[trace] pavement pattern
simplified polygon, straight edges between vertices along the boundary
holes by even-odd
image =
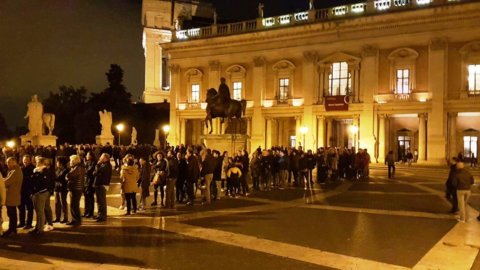
[[[474,187],[469,208],[470,220],[465,223],[457,222],[456,217],[448,213],[450,206],[444,197],[444,183],[449,170],[445,168],[422,167],[416,164],[411,167],[398,165],[396,179],[389,180],[384,166],[372,165],[370,179],[355,182],[345,181],[315,185],[313,192],[305,193],[303,189],[290,186],[286,189],[252,193],[249,197],[233,198],[223,198],[208,206],[203,206],[198,203],[194,206],[177,205],[176,209],[151,208],[131,216],[124,216],[125,211],[117,209],[121,202],[118,183],[114,183],[108,192],[109,218],[107,223],[101,224],[85,219],[82,226],[73,228],[56,224],[54,230],[39,237],[31,237],[20,229],[18,235],[7,239],[0,239],[0,269],[117,269],[343,269],[480,269],[480,223],[476,219],[480,205],[480,191],[478,186]],[[479,183],[480,169],[471,169]]]

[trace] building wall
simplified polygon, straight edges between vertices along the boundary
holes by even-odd
[[[466,120],[457,121],[454,113],[469,112],[480,112],[480,108],[475,106],[480,100],[477,96],[467,96],[465,89],[464,58],[466,54],[460,52],[471,42],[480,42],[480,30],[477,26],[480,15],[480,2],[452,4],[447,8],[434,6],[440,1],[434,0],[432,7],[393,13],[385,13],[342,20],[318,22],[314,23],[232,35],[161,43],[163,54],[167,55],[172,69],[172,82],[169,98],[171,105],[171,124],[173,132],[169,137],[172,144],[184,143],[186,130],[182,125],[184,119],[201,119],[206,116],[202,106],[188,107],[190,86],[186,72],[192,68],[202,71],[201,102],[205,100],[206,89],[210,87],[218,88],[220,76],[228,78],[227,69],[233,65],[239,65],[246,69],[244,80],[244,98],[250,102],[246,117],[249,121],[252,150],[258,146],[267,147],[288,142],[285,130],[279,131],[283,124],[278,121],[287,117],[292,119],[298,142],[304,137],[299,132],[301,125],[309,128],[305,138],[306,147],[310,149],[328,145],[329,119],[348,119],[359,128],[357,147],[367,148],[381,161],[389,149],[396,146],[396,131],[403,128],[412,130],[414,139],[413,144],[418,148],[420,162],[444,163],[458,149],[463,147],[458,134],[451,129],[452,125],[466,128],[480,129]],[[358,71],[351,71],[359,86],[350,98],[351,102],[347,111],[326,111],[323,101],[322,73],[325,63],[348,60],[352,67],[358,62]],[[409,95],[393,95],[392,90],[392,63],[413,61],[415,85]],[[288,105],[277,104],[277,72],[291,70],[291,83],[293,91]],[[469,46],[467,55],[480,55],[480,45]],[[279,71],[273,68],[280,62],[285,63],[287,68]],[[402,52],[392,57],[401,48],[410,55],[404,59]],[[409,115],[411,118],[399,117],[389,118],[394,115]],[[471,119],[480,120],[480,114],[474,114]],[[416,58],[412,61],[404,60],[412,55]]]

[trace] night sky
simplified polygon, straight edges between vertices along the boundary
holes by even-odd
[[[144,87],[144,60],[142,44],[141,0],[1,0],[0,5],[0,113],[4,115],[11,128],[27,125],[22,116],[26,113],[26,104],[32,94],[38,94],[42,100],[51,91],[57,91],[59,85],[85,86],[90,92],[98,92],[107,87],[105,73],[112,62],[121,65],[125,72],[124,83],[133,96],[134,101],[139,101]],[[221,21],[231,21],[256,18],[258,0],[212,0],[217,9]],[[266,16],[278,15],[307,9],[309,0],[263,0]],[[316,8],[326,5],[336,5],[343,0],[334,1],[316,1]]]

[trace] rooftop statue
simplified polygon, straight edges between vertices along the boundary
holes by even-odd
[[[29,131],[27,135],[32,136],[41,136],[43,133],[43,107],[42,103],[38,101],[38,99],[37,95],[33,95],[31,101],[28,103],[27,108],[28,106],[27,112],[24,118],[27,119],[28,117],[28,127]]]
[[[205,121],[206,127],[209,128],[209,122],[210,124],[210,129],[209,134],[213,133],[212,132],[212,118],[221,118],[221,123],[223,124],[226,117],[229,121],[233,118],[241,118],[245,114],[246,106],[246,100],[241,100],[241,101],[230,99],[230,92],[229,88],[226,84],[225,78],[221,78],[221,83],[218,92],[213,88],[207,90],[207,100],[206,98],[207,106],[206,110],[207,114]]]

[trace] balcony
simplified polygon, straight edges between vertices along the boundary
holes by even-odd
[[[311,10],[278,16],[227,24],[222,24],[205,27],[182,30],[178,30],[173,37],[173,41],[177,42],[189,40],[231,35],[259,31],[274,28],[279,28],[318,22],[328,21],[338,19],[355,17],[365,15],[381,14],[392,11],[404,11],[433,6],[447,5],[462,2],[472,2],[475,0],[375,0],[371,2],[363,2],[324,9]]]
[[[398,94],[394,93],[386,94],[382,94],[374,95],[374,100],[379,104],[391,103],[402,102],[426,102],[432,98],[432,93],[430,92],[415,92],[415,91],[410,93],[404,94]]]
[[[304,99],[302,98],[291,98],[281,99],[277,97],[276,97],[273,99],[263,100],[262,105],[263,107],[267,108],[275,106],[286,106],[299,107],[303,105],[304,103]]]

